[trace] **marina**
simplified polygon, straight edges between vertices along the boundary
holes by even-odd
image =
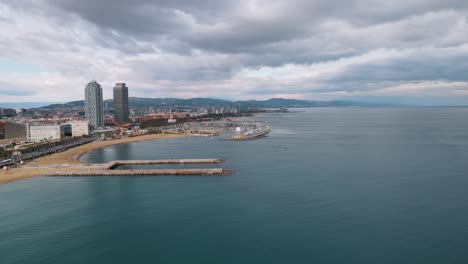
[[[183,133],[195,136],[217,136],[221,135],[225,136],[224,140],[250,140],[262,138],[268,135],[271,131],[271,127],[262,122],[254,121],[234,121],[230,120],[224,121],[197,122],[194,122],[172,125],[161,127],[161,131],[168,133]]]
[[[236,130],[237,133],[232,136],[231,138],[227,138],[226,140],[250,140],[262,138],[267,136],[267,134],[271,132],[271,128],[269,126],[262,123],[255,123],[251,125],[245,128],[246,127],[237,127]]]

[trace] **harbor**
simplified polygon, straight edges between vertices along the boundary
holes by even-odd
[[[218,136],[222,135],[224,140],[251,140],[266,137],[271,131],[271,127],[263,122],[255,121],[240,121],[225,120],[221,121],[199,122],[192,122],[161,127],[161,132],[174,133],[183,133],[195,136]]]
[[[271,132],[271,128],[267,125],[262,123],[258,123],[256,122],[246,127],[236,127],[236,133],[230,138],[226,138],[226,140],[250,140],[257,139],[265,137]]]
[[[56,150],[54,149],[53,153],[28,161],[23,164],[22,160],[6,160],[0,172],[0,183],[4,183],[37,176],[96,176],[101,175],[105,176],[136,175],[225,175],[231,172],[229,169],[208,167],[210,168],[179,168],[122,169],[117,168],[122,165],[181,164],[198,164],[219,163],[224,161],[219,159],[148,160],[128,161],[122,161],[118,160],[103,164],[85,164],[79,160],[83,154],[93,150],[112,145],[165,138],[177,138],[190,136],[209,137],[213,139],[217,137],[221,140],[249,140],[262,138],[268,135],[271,130],[269,126],[262,122],[256,121],[235,121],[228,119],[219,121],[193,122],[172,125],[160,127],[160,133],[156,134],[150,134],[139,136],[108,140],[102,140],[94,141],[64,149]]]

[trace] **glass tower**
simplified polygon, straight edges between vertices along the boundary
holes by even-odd
[[[90,81],[92,82],[88,83],[85,89],[85,118],[89,121],[90,125],[94,127],[94,128],[103,127],[103,94],[102,89],[100,84],[95,81]]]
[[[116,83],[113,89],[113,100],[114,116],[114,120],[119,123],[128,123],[129,121],[129,114],[128,93],[128,88],[125,83]]]

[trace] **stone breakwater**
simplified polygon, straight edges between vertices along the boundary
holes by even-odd
[[[207,164],[220,163],[225,161],[221,159],[165,159],[163,160],[118,160],[112,161],[104,165],[105,169],[114,169],[122,165],[146,165],[169,164]]]
[[[47,174],[47,176],[147,176],[154,175],[152,176],[165,175],[225,175],[230,173],[230,169],[220,168],[208,168],[160,169],[115,169],[119,166],[124,165],[136,165],[159,164],[197,164],[220,163],[225,161],[221,159],[169,159],[165,160],[118,160],[103,164],[97,164],[89,166],[78,166],[74,165],[67,170],[50,170]],[[53,167],[48,168],[52,169]]]
[[[181,175],[207,175],[205,176],[214,175],[226,175],[230,173],[230,169],[218,168],[207,168],[205,169],[149,169],[127,170],[76,170],[61,172],[51,172],[46,175],[49,176],[151,176],[174,175],[174,176]]]

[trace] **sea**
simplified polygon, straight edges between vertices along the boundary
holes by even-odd
[[[88,153],[81,158],[84,162],[99,163],[119,159],[223,158],[225,163],[215,165],[231,169],[233,174],[222,176],[38,177],[0,185],[0,263],[42,263],[46,264],[61,263],[276,263],[468,263],[468,108],[315,108],[311,109],[295,109],[289,113],[266,113],[247,118],[267,123],[273,130],[266,138],[248,141],[226,141],[221,137],[198,137],[165,139],[111,146]],[[175,165],[182,168],[196,165]]]

